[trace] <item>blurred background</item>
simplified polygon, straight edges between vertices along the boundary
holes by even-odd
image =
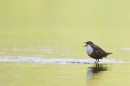
[[[86,58],[85,48],[83,46],[83,42],[90,40],[94,42],[96,44],[102,47],[104,50],[113,52],[114,53],[112,57],[116,58],[118,57],[125,56],[120,50],[120,48],[125,47],[130,47],[130,42],[128,38],[130,35],[129,36],[130,8],[129,3],[130,1],[126,0],[121,1],[117,0],[104,0],[106,1],[100,0],[97,1],[93,0],[83,0],[79,1],[71,0],[67,0],[63,1],[59,0],[52,1],[48,0],[24,0],[20,1],[16,0],[10,0],[6,1],[0,0],[0,47],[1,55],[26,55],[41,55],[43,58],[42,54],[46,57],[55,57],[59,58],[64,57],[64,58],[68,57],[79,58]],[[115,52],[121,52],[119,53],[121,54],[117,53]]]
[[[0,59],[3,57],[9,57],[11,56],[15,58],[15,56],[23,57],[28,58],[36,57],[47,58],[59,58],[88,59],[92,59],[86,53],[83,41],[84,42],[88,41],[92,41],[98,45],[106,51],[114,53],[113,54],[103,59],[122,59],[129,60],[130,54],[130,39],[129,41],[130,33],[130,9],[129,0],[0,0]],[[88,65],[71,64],[67,65],[47,64],[21,63],[4,63],[0,62],[0,85],[3,86],[50,86],[54,85],[59,86],[86,86],[87,80],[86,72],[88,68],[92,66],[92,64]],[[129,65],[108,64],[107,66],[108,70],[100,74],[92,79],[94,83],[93,86],[109,86],[115,84],[121,86],[123,82],[125,86],[129,85],[128,78],[129,80]],[[124,76],[126,78],[120,78]],[[91,69],[90,74],[91,72],[93,69]],[[110,79],[113,78],[113,81]]]

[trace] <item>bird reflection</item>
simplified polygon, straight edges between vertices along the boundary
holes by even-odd
[[[103,71],[107,71],[107,64],[97,64],[99,63],[93,65],[95,66],[92,67],[88,67],[87,70],[86,74],[87,76],[87,81],[88,85],[90,85],[92,80],[94,77],[94,75],[98,75],[99,72]]]

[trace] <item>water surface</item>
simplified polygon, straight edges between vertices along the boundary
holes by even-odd
[[[0,67],[1,67],[0,72],[1,76],[0,77],[0,81],[1,81],[0,85],[9,86],[17,86],[17,85],[21,86],[25,85],[23,86],[50,86],[54,85],[59,86],[81,86],[109,86],[115,84],[119,86],[122,86],[123,83],[125,86],[129,86],[130,85],[129,80],[130,79],[129,76],[130,72],[129,69],[129,64],[99,64],[99,68],[98,66],[97,68],[95,64],[47,64],[29,63],[0,63],[1,64]]]
[[[2,0],[0,2],[0,63],[0,86],[111,86],[115,85],[122,86],[129,86],[129,76],[130,70],[129,66],[130,60],[130,42],[129,38],[130,26],[130,13],[129,9],[130,7],[129,3],[130,1],[126,0],[119,1],[119,0],[100,1],[88,0],[57,0],[53,1],[49,0],[12,0],[8,1]],[[108,52],[114,53],[106,58],[103,58],[99,63],[101,64],[97,68],[94,63],[95,61],[86,54],[85,49],[83,42],[88,41],[88,40],[92,41]]]

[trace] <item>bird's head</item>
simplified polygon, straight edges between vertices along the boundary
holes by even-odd
[[[87,44],[82,47],[84,47],[88,45],[95,44],[91,41],[86,41],[88,42],[83,42],[83,43]]]

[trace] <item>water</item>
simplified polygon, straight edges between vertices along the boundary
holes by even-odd
[[[129,64],[99,64],[99,67],[95,66],[87,69],[88,73],[87,71],[88,81],[87,79],[88,83],[87,82],[88,86],[108,86],[116,84],[116,85],[120,86],[122,85],[129,86],[130,82],[129,84],[128,78],[129,80],[130,78],[128,77],[130,73],[129,70]]]
[[[59,86],[67,86],[65,85],[72,86],[80,86],[78,85],[83,86],[110,86],[116,84],[120,86],[123,84],[125,84],[125,86],[129,86],[129,77],[128,77],[130,72],[128,71],[129,69],[129,64],[99,64],[99,67],[95,66],[95,64],[93,65],[59,65],[53,66],[54,70],[51,74],[54,78],[54,82],[52,81],[53,82],[48,82],[48,83]],[[122,68],[122,66],[127,66],[124,68]],[[125,68],[128,68],[128,70],[125,70]],[[62,80],[62,83],[58,82]]]
[[[83,63],[83,60],[71,59],[62,59],[65,61],[61,61],[61,59],[57,62],[58,59],[51,59],[51,61],[49,62],[45,62],[44,63],[45,59],[38,58],[14,57],[8,57],[1,59],[0,58],[1,63],[0,64],[1,69],[0,70],[0,75],[1,73],[0,80],[1,81],[0,85],[9,86],[16,86],[20,83],[21,83],[19,86],[43,86],[53,86],[51,85],[60,86],[103,86],[110,86],[116,84],[119,86],[123,85],[128,86],[130,85],[129,81],[130,77],[129,78],[130,70],[130,64],[123,61],[121,61],[125,63],[118,63],[118,61],[115,61],[115,63],[111,63],[108,61],[109,63],[105,62],[103,64],[100,60],[99,64],[94,64],[94,60],[88,59],[86,59]],[[87,64],[87,61],[92,62]]]
[[[51,85],[58,86],[111,86],[115,84],[119,86],[123,85],[128,86],[130,85],[128,79],[129,81],[130,67],[129,69],[130,61],[130,60],[125,58],[110,56],[99,61],[99,64],[95,64],[95,59],[90,58],[86,55],[85,48],[84,51],[86,57],[84,58],[81,54],[81,57],[74,57],[78,54],[72,53],[73,49],[69,49],[65,47],[54,47],[46,46],[46,47],[35,45],[36,46],[31,46],[27,48],[16,48],[18,47],[12,48],[1,48],[0,65],[0,82],[1,80],[0,86],[18,86],[16,85],[23,86],[53,86]],[[120,53],[123,50],[119,50]],[[124,52],[125,55],[128,52]],[[18,45],[21,46],[21,44]]]
[[[120,86],[130,86],[129,80],[130,70],[129,66],[130,60],[130,40],[128,40],[130,29],[129,20],[130,12],[128,8],[130,7],[129,3],[130,1],[123,0],[119,2],[119,0],[111,1],[76,0],[57,0],[53,1],[49,0],[13,0],[9,1],[5,0],[1,0],[0,3],[1,14],[0,15],[0,77],[0,86],[111,86],[115,85]],[[89,57],[86,53],[83,42],[91,40],[103,49],[109,52],[112,52],[113,54],[101,60],[98,65],[95,64],[95,60]]]

